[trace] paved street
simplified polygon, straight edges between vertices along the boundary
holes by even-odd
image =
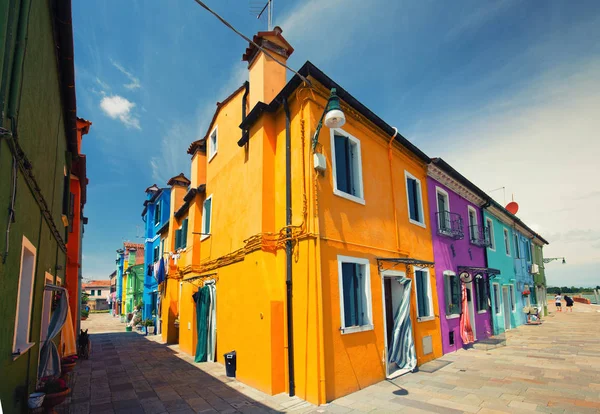
[[[166,346],[136,333],[125,333],[123,324],[105,314],[93,315],[81,325],[92,333],[93,348],[90,360],[81,362],[75,375],[70,408],[71,413],[118,413],[257,412],[367,412],[376,413],[403,412],[468,413],[529,412],[572,413],[600,413],[600,307],[576,304],[574,314],[554,313],[540,326],[524,326],[507,333],[507,346],[489,350],[470,349],[447,355],[416,373],[406,375],[391,381],[384,381],[321,407],[316,407],[285,395],[269,396],[226,377],[220,364],[194,364],[191,357],[179,353],[177,346]]]

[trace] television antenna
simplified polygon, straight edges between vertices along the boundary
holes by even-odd
[[[258,1],[254,0],[249,0],[249,9],[251,14],[256,16],[257,19],[261,19],[265,14],[267,17],[267,28],[270,32],[273,28],[273,0],[267,0],[266,4],[263,0]]]
[[[489,190],[488,193],[490,193],[501,190],[503,191],[503,203],[505,206],[506,202],[506,196],[505,187],[501,187],[491,190]]]

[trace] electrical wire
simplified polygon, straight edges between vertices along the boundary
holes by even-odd
[[[298,76],[306,83],[310,86],[311,82],[305,77],[293,69],[278,60],[264,48],[256,43],[254,41],[247,37],[236,29],[228,22],[218,14],[208,7],[205,3],[200,0],[193,0],[198,4],[212,14],[224,24],[238,35],[248,42],[256,47],[260,50],[267,56],[272,59],[277,63],[292,72]]]

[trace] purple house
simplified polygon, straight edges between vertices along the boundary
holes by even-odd
[[[433,238],[433,246],[443,349],[444,354],[455,351],[472,342],[488,338],[493,333],[489,303],[488,278],[495,276],[499,271],[487,268],[485,250],[490,243],[489,230],[484,221],[482,209],[488,199],[487,195],[440,158],[434,158],[429,166],[427,182]]]

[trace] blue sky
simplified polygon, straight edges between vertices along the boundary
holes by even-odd
[[[568,265],[551,264],[546,267],[550,284],[600,285],[600,186],[597,182],[600,120],[600,3],[596,1],[454,1],[313,0],[275,1],[274,21],[296,50],[288,63],[297,69],[308,59],[431,156],[441,156],[486,191],[505,186],[507,202],[513,193],[521,208],[518,215],[551,242],[545,256],[567,256]],[[143,226],[141,215],[145,187],[154,183],[165,185],[168,178],[181,172],[189,174],[189,159],[186,150],[190,142],[204,135],[216,104],[247,79],[246,67],[240,59],[247,44],[191,0],[166,3],[158,0],[73,2],[78,115],[94,122],[82,150],[88,154],[89,190],[85,213],[90,219],[84,238],[84,278],[105,278],[113,270],[115,251],[124,240],[142,240]],[[249,37],[267,24],[250,14],[247,2],[236,0],[205,1]],[[504,204],[503,191],[490,194]]]

